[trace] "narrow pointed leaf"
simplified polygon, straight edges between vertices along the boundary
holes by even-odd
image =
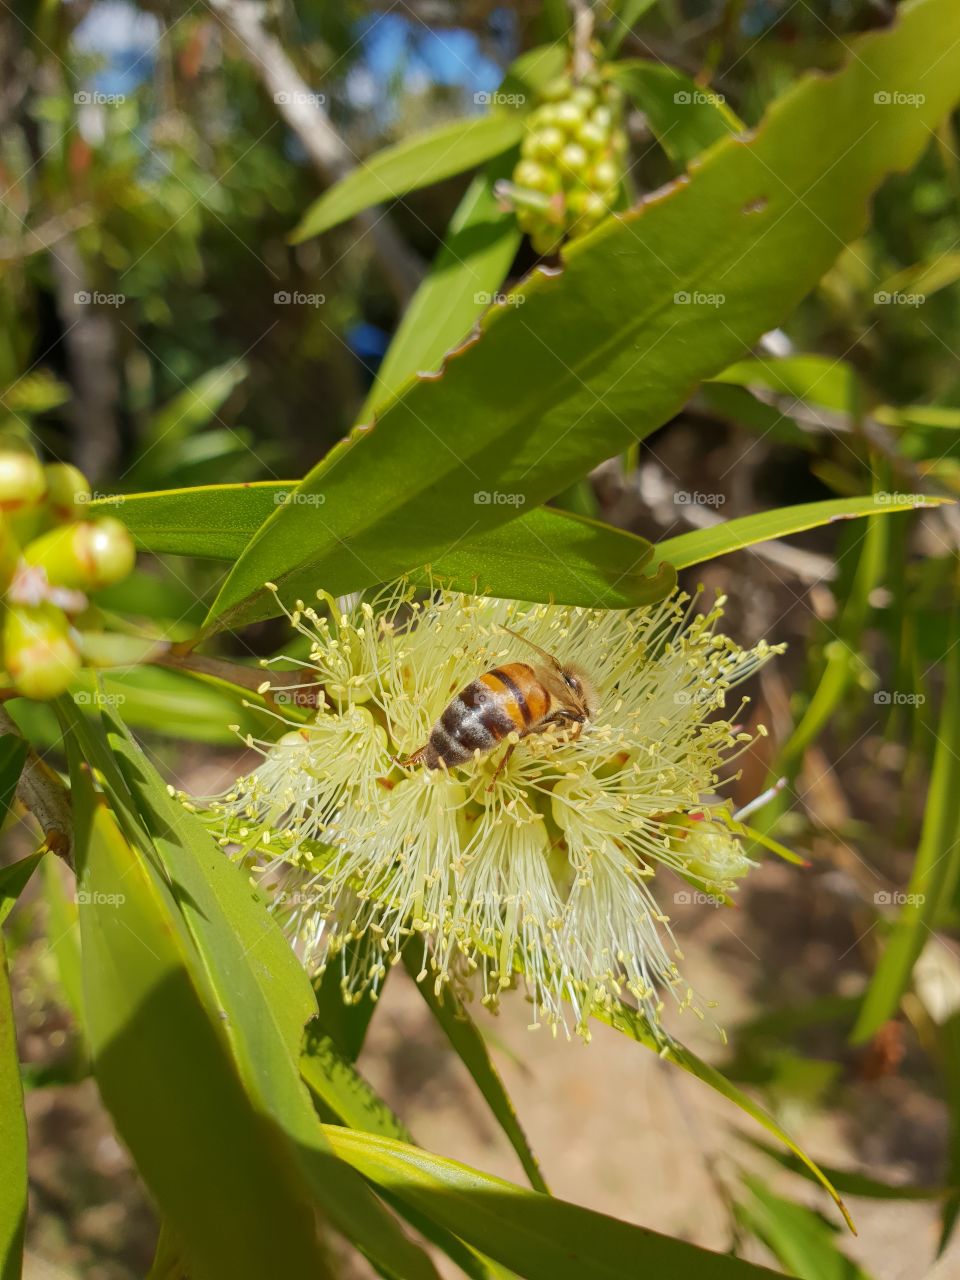
[[[550,1194],[538,1163],[521,1126],[512,1102],[496,1070],[479,1030],[454,992],[447,987],[438,996],[428,981],[417,981],[419,963],[409,948],[403,955],[404,963],[417,988],[451,1045],[479,1088],[494,1117],[513,1147],[534,1190]]]
[[[0,925],[7,918],[34,871],[46,854],[46,849],[41,849],[5,867],[0,870]]]
[[[624,1276],[695,1277],[699,1280],[759,1280],[776,1275],[767,1269],[660,1234],[502,1180],[406,1144],[329,1126],[325,1129],[336,1152],[374,1182],[528,1280],[624,1280]]]
[[[744,548],[837,521],[867,516],[877,516],[938,506],[949,500],[917,494],[877,494],[860,497],[834,499],[779,508],[721,522],[708,528],[693,530],[655,544],[655,557],[671,564],[678,570],[702,563]]]
[[[711,1087],[757,1121],[789,1149],[810,1171],[817,1181],[830,1195],[840,1210],[849,1226],[853,1229],[852,1220],[837,1190],[819,1167],[762,1107],[714,1068],[677,1042],[670,1042],[665,1045],[654,1036],[644,1019],[634,1009],[621,1005],[604,1015],[598,1015],[611,1026],[675,1064]]]
[[[936,922],[939,909],[950,896],[960,877],[960,647],[955,623],[951,643],[944,660],[948,676],[937,730],[932,771],[917,855],[897,921],[870,982],[851,1039],[853,1043],[865,1043],[895,1012],[908,986],[914,966]]]
[[[442,245],[406,311],[375,378],[375,383],[358,418],[365,422],[385,405],[411,375],[438,369],[446,352],[459,343],[494,299],[512,263],[522,238],[515,214],[501,206],[493,193],[496,181],[509,177],[519,155],[515,148],[494,159],[470,184],[451,220]],[[510,65],[499,92],[518,101],[520,112],[528,112],[536,105],[539,90],[562,70],[568,55],[565,48],[548,44],[529,50]],[[514,295],[510,304],[522,305]]]
[[[179,1003],[189,1006],[191,993],[199,1008],[190,1013],[203,1043],[202,1013],[208,1017],[217,1035],[207,1046],[210,1053],[222,1043],[245,1105],[255,1114],[270,1117],[270,1156],[261,1170],[245,1155],[242,1175],[255,1187],[273,1178],[288,1199],[290,1215],[307,1196],[331,1221],[389,1275],[436,1280],[435,1271],[423,1252],[409,1241],[379,1202],[331,1156],[298,1071],[302,1027],[315,1008],[309,981],[278,928],[240,870],[229,861],[197,819],[170,797],[154,769],[119,725],[113,724],[109,740],[92,724],[73,719],[70,729],[82,741],[86,758],[100,770],[124,823],[127,837],[148,851],[139,858],[124,840],[113,860],[127,863],[122,878],[132,884],[143,883],[146,896],[154,898],[154,920],[145,905],[138,920],[124,922],[122,905],[106,915],[106,923],[127,925],[112,938],[131,964],[138,954],[127,939],[143,942],[156,929],[170,936],[149,945],[160,954],[176,940],[180,945],[168,963],[175,968],[171,986],[162,974],[159,981]],[[166,1201],[155,1191],[185,1247],[197,1252],[174,1208],[178,1202],[165,1182]],[[91,969],[84,918],[92,913],[81,907],[88,1018],[92,1022],[89,987],[96,989],[100,969]],[[160,1061],[152,1071],[144,1064],[133,1074],[159,1086]],[[117,1076],[109,1077],[117,1094],[113,1113],[126,1101]],[[290,1243],[306,1249],[306,1239],[292,1221]],[[118,1015],[112,1004],[107,1011],[101,998],[100,1018],[111,1023]],[[129,1021],[142,1028],[143,1012],[139,1005],[129,1011]],[[122,1110],[128,1130],[148,1122]],[[322,1258],[313,1264],[323,1274]],[[156,1178],[167,1172],[161,1162]]]
[[[522,116],[514,112],[496,112],[478,118],[451,122],[407,138],[401,143],[378,152],[349,173],[320,197],[307,211],[291,238],[295,244],[317,235],[371,206],[398,198],[405,194],[477,166],[515,145],[521,137],[523,126]]]
[[[652,547],[646,540],[603,523],[547,508],[538,508],[509,523],[451,543],[431,563],[433,576],[454,588],[509,598],[598,607],[631,607],[660,599],[673,587],[672,571],[651,572]],[[297,481],[197,488],[135,495],[113,508],[142,549],[231,560],[239,558],[263,521],[295,490]],[[299,594],[309,598],[320,586],[337,593],[348,590],[355,569],[348,555],[339,566],[328,566],[333,578],[322,583],[309,569],[298,583]],[[382,580],[389,578],[395,568],[391,554],[378,558]]]
[[[677,169],[685,170],[694,159],[716,141],[746,132],[746,127],[726,104],[722,95],[694,82],[690,77],[665,63],[642,59],[631,59],[614,63],[610,70],[611,79],[621,86],[646,115],[652,132]]]
[[[133,850],[107,809],[90,795],[80,825],[78,852],[81,882],[90,900],[80,911],[87,1020],[100,1092],[160,1208],[175,1227],[197,1277],[259,1277],[271,1273],[328,1275],[317,1240],[311,1205],[277,1156],[275,1123],[256,1111],[239,1078],[211,998],[197,974],[192,949],[169,892],[152,867]],[[74,776],[74,798],[84,793],[80,772]]]
[[[365,422],[382,409],[412,375],[439,369],[447,351],[459,343],[499,293],[500,287],[515,256],[522,237],[514,213],[503,209],[494,195],[494,183],[509,176],[518,156],[515,149],[491,164],[484,173],[474,179],[457,208],[444,241],[429,271],[404,313],[403,319],[375,376],[374,385],[361,411],[360,420]]]
[[[27,1210],[27,1135],[5,946],[3,936],[0,932],[0,1132],[2,1136],[0,1143],[0,1280],[19,1280],[22,1268],[22,1253]]]
[[[774,1194],[756,1177],[744,1174],[743,1181],[752,1197],[749,1203],[737,1205],[737,1215],[740,1221],[763,1240],[790,1274],[804,1280],[871,1280],[865,1271],[840,1251],[836,1243],[836,1230],[815,1211]]]

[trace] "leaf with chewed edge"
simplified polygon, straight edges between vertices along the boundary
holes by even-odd
[[[960,10],[954,0],[918,0],[901,8],[893,28],[857,39],[850,61],[836,74],[806,77],[777,100],[751,135],[717,141],[701,156],[688,175],[568,246],[560,272],[538,271],[522,283],[523,307],[497,308],[481,322],[481,337],[449,357],[441,376],[408,382],[371,428],[356,430],[304,478],[292,502],[271,514],[234,566],[208,616],[206,628],[236,626],[275,614],[280,607],[264,584],[274,581],[288,603],[311,583],[339,594],[433,563],[450,550],[540,505],[596,465],[646,437],[682,407],[694,386],[746,356],[759,338],[792,311],[867,221],[869,199],[885,177],[915,163],[936,125],[960,97]],[[844,181],[823,180],[842,160]],[[919,78],[924,78],[924,102],[912,105]],[[892,102],[877,102],[876,85],[883,84]],[[945,51],[931,64],[931,46]],[[911,105],[890,105],[909,95]]]

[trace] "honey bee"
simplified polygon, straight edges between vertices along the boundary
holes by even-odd
[[[531,641],[503,625],[502,629],[531,647],[545,661],[543,666],[514,661],[491,669],[472,681],[452,699],[432,728],[427,743],[399,763],[405,768],[423,763],[427,769],[451,768],[463,765],[477,754],[487,755],[511,734],[516,733],[520,739],[549,731],[552,725],[572,727],[574,741],[597,711],[597,698],[591,679],[579,668],[563,663]],[[511,741],[498,765],[494,779],[501,773],[517,744]]]

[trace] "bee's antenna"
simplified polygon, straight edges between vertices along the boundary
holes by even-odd
[[[554,667],[558,670],[562,670],[562,665],[556,657],[531,640],[502,623],[495,624],[509,634],[526,644],[545,659]]]

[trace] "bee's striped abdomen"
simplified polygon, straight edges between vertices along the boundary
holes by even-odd
[[[451,702],[433,728],[423,758],[427,768],[455,767],[468,761],[477,750],[485,755],[512,732],[522,733],[544,716],[549,708],[549,696],[538,681],[532,668],[522,663],[512,663],[486,673],[466,686]]]

